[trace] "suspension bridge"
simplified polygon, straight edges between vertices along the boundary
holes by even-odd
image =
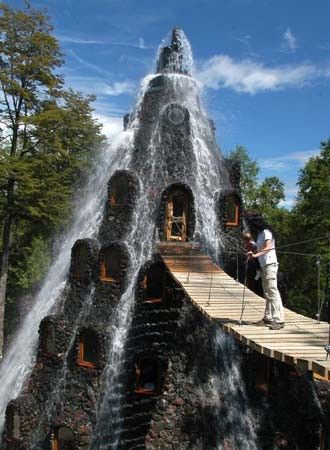
[[[279,330],[254,325],[263,317],[265,306],[265,300],[231,277],[215,264],[209,256],[201,252],[198,244],[190,242],[186,243],[164,242],[159,244],[160,254],[170,274],[181,287],[194,305],[211,321],[216,321],[225,332],[232,334],[234,338],[258,352],[269,357],[296,367],[300,372],[311,371],[315,377],[330,380],[329,338],[329,323],[314,320],[284,308],[285,318],[285,327]]]

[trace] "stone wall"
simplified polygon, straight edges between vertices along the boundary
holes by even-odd
[[[119,170],[110,178],[108,185],[108,198],[105,207],[103,219],[99,232],[99,238],[103,245],[107,245],[111,241],[123,239],[126,235],[131,224],[134,209],[139,191],[139,182],[136,176],[128,170]],[[121,182],[124,178],[126,182],[127,194],[127,201],[123,204],[118,204],[115,200],[111,203],[117,183]]]
[[[137,282],[134,317],[127,341],[121,377],[124,388],[121,428],[116,429],[116,423],[109,431],[109,450],[112,436],[120,432],[119,449],[214,450],[222,443],[226,449],[233,449],[229,436],[233,433],[223,419],[230,415],[231,408],[242,408],[241,404],[231,404],[222,392],[217,392],[218,403],[214,404],[214,393],[210,388],[213,380],[229,376],[238,366],[226,367],[218,364],[214,347],[215,326],[193,306],[180,286],[167,274],[162,302],[144,302],[144,275],[153,263],[163,264],[156,254],[154,258],[142,268]],[[49,450],[51,432],[57,427],[65,425],[73,431],[75,438],[74,449],[89,450],[96,419],[97,402],[100,394],[100,380],[106,361],[109,344],[108,323],[121,293],[121,283],[107,283],[96,280],[88,285],[73,279],[65,294],[62,313],[45,318],[41,324],[41,330],[46,324],[54,327],[54,354],[45,353],[40,346],[36,364],[23,393],[11,403],[19,418],[20,439],[5,440],[5,450],[29,450],[33,441],[36,449]],[[232,343],[240,356],[242,368],[241,389],[245,389],[248,402],[256,421],[257,448],[268,450],[284,449],[318,450],[321,426],[327,430],[329,414],[329,383],[315,383],[308,374],[300,375],[291,367],[272,360],[265,387],[256,386],[256,381],[259,377],[261,355]],[[80,330],[93,329],[98,339],[98,363],[96,368],[86,368],[77,364],[78,340]],[[158,361],[159,374],[156,392],[142,393],[137,390],[137,367],[139,359],[144,357],[153,358]],[[128,265],[127,254],[123,261],[123,278]],[[228,360],[235,359],[234,353]]]
[[[46,317],[40,324],[40,332],[46,326],[52,326],[54,340],[51,353],[45,351],[40,339],[36,362],[27,384],[18,398],[12,401],[11,405],[19,416],[20,427],[20,438],[12,440],[5,430],[4,441],[5,449],[27,449],[50,450],[51,433],[59,426],[67,426],[73,431],[75,438],[75,450],[89,449],[92,430],[95,426],[97,401],[100,390],[100,378],[106,363],[109,340],[109,331],[108,326],[111,316],[125,286],[126,273],[129,266],[129,258],[123,243],[110,243],[122,248],[121,273],[119,282],[104,282],[99,280],[99,245],[90,240],[79,240],[73,248],[73,254],[78,245],[86,245],[90,251],[84,273],[91,275],[80,280],[74,277],[72,265],[70,271],[70,281],[63,295],[62,310],[55,315]],[[87,367],[77,364],[79,345],[79,334],[85,330],[91,330],[97,338],[97,367]]]

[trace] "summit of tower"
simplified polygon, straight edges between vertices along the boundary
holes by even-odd
[[[183,30],[179,28],[173,28],[168,37],[160,48],[157,63],[157,73],[176,73],[188,75],[191,75],[193,64],[193,57],[190,44]]]

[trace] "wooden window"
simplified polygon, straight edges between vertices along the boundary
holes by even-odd
[[[96,367],[98,363],[99,343],[98,339],[95,333],[91,330],[85,330],[80,333],[79,337],[78,350],[77,364],[81,366],[92,368]]]
[[[166,207],[166,228],[165,233],[167,241],[181,241],[183,242],[187,240],[188,228],[188,218],[189,198],[187,193],[180,189],[176,189],[173,193],[169,194]]]
[[[163,299],[165,284],[165,280],[166,274],[164,269],[161,264],[156,263],[151,266],[147,271],[144,277],[143,282],[144,293],[143,294],[143,301],[147,303],[160,303]]]
[[[19,440],[20,438],[20,419],[17,411],[13,405],[9,405],[7,408],[6,415],[6,425],[7,439],[10,441],[15,440]]]
[[[122,175],[118,175],[113,178],[110,183],[109,196],[109,200],[110,206],[126,206],[129,202],[129,185],[128,181],[127,176]]]
[[[113,247],[109,247],[102,250],[101,254],[100,275],[100,279],[103,281],[110,281],[114,282],[118,281],[120,277],[121,267],[121,249]]]
[[[228,196],[226,200],[226,210],[225,212],[226,226],[238,226],[239,224],[239,205],[237,199],[233,196]]]
[[[89,256],[88,247],[87,249],[86,245],[80,244],[82,245],[77,245],[73,250],[73,256],[72,260],[73,266],[72,274],[74,279],[81,280],[86,276],[86,270],[88,262]]]
[[[135,392],[139,394],[143,394],[150,395],[156,392],[158,388],[159,382],[159,365],[157,360],[153,358],[145,357],[140,359],[136,367],[136,388]]]
[[[40,334],[41,350],[43,354],[55,354],[56,352],[55,332],[54,325],[51,323],[47,322],[43,322],[41,325]]]
[[[63,426],[62,426],[58,428],[51,434],[51,450],[73,450],[75,449],[74,442],[74,435],[71,429],[67,427]]]

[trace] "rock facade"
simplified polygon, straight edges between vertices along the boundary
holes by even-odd
[[[206,240],[196,228],[202,213],[198,207],[206,197],[216,212],[215,236],[221,238],[219,263],[233,276],[237,276],[237,255],[240,262],[238,276],[243,277],[240,235],[242,227],[241,215],[242,207],[239,188],[240,171],[237,163],[223,159],[216,144],[213,122],[197,114],[199,99],[184,58],[182,32],[174,29],[171,44],[162,50],[158,66],[159,74],[150,80],[138,109],[138,116],[126,115],[124,122],[125,128],[134,127],[134,143],[130,161],[126,170],[119,170],[110,178],[104,212],[97,239],[80,239],[73,246],[69,279],[62,296],[60,310],[42,320],[39,331],[40,337],[35,364],[23,391],[8,405],[3,444],[4,450],[96,450],[95,439],[97,435],[100,407],[105,397],[104,382],[109,366],[109,349],[113,339],[112,324],[121,306],[120,300],[130,281],[132,261],[130,234],[133,222],[141,219],[135,214],[137,203],[144,197],[155,227],[151,258],[144,262],[138,274],[135,289],[130,294],[134,300],[132,321],[129,327],[117,384],[109,387],[119,411],[116,420],[105,418],[106,435],[102,437],[103,450],[215,450],[219,448],[227,450],[318,450],[322,439],[329,438],[329,383],[313,381],[310,374],[299,374],[285,364],[272,361],[236,343],[193,306],[183,290],[168,273],[157,250],[157,241],[165,241],[170,197],[175,190],[183,192],[188,202],[186,206],[185,240],[197,240],[207,250]],[[209,164],[210,173],[199,173],[199,159],[206,147],[208,151],[204,164]],[[203,126],[203,148],[198,147],[200,121]],[[217,190],[210,182],[211,177],[219,182]],[[187,92],[196,92],[196,96],[187,100]]]

